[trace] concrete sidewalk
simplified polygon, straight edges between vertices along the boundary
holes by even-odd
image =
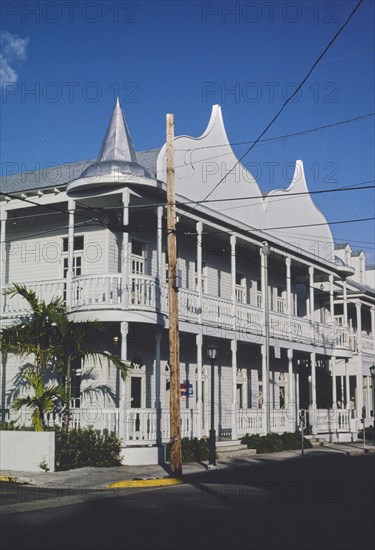
[[[109,488],[112,484],[128,480],[127,486],[133,488],[139,486],[145,486],[145,482],[137,484],[137,481],[165,479],[169,478],[168,466],[153,465],[147,466],[141,465],[139,466],[124,466],[101,468],[87,467],[73,470],[54,472],[46,472],[6,471],[0,470],[0,481],[16,483],[48,488],[79,488],[90,490]],[[236,468],[252,464],[304,458],[299,450],[294,450],[260,455],[242,456],[218,460],[216,469]],[[362,455],[368,453],[375,454],[375,447],[370,444],[365,447],[359,442],[342,444],[325,444],[324,446],[305,450],[305,457],[316,458],[329,454]],[[183,465],[183,478],[189,475],[207,472],[206,465],[198,463],[191,463]]]

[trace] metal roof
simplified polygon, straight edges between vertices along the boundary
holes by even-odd
[[[25,192],[45,188],[64,186],[71,181],[78,178],[86,168],[96,162],[96,159],[64,164],[51,167],[46,169],[23,172],[17,174],[6,176],[0,178],[0,189],[2,193],[11,193]],[[154,178],[156,175],[156,164],[160,149],[157,148],[136,153],[139,164],[145,168]]]

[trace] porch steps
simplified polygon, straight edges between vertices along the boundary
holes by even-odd
[[[241,444],[240,440],[231,441],[230,439],[226,441],[218,441],[216,444],[216,449],[218,458],[221,459],[233,458],[243,456],[250,456],[256,454],[256,449],[248,449],[246,445]]]

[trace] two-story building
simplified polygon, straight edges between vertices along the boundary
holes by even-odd
[[[346,256],[346,249],[336,250],[328,223],[313,202],[307,188],[302,161],[296,161],[294,177],[288,188],[263,195],[251,173],[237,160],[228,141],[219,105],[213,107],[208,127],[200,137],[179,136],[175,138],[175,178],[178,221],[177,225],[181,391],[181,428],[183,437],[207,437],[211,397],[209,364],[205,348],[214,342],[219,348],[215,380],[215,419],[218,437],[237,440],[247,433],[296,431],[299,409],[307,409],[311,433],[334,440],[355,438],[364,402],[369,416],[373,408],[368,367],[374,362],[375,322],[374,308],[375,286],[366,276],[365,257],[358,272],[355,253]],[[56,295],[64,297],[72,319],[81,322],[100,319],[105,332],[93,334],[94,343],[131,361],[133,366],[124,382],[114,368],[78,364],[72,382],[72,423],[115,430],[123,440],[125,462],[157,460],[158,447],[169,440],[168,269],[166,218],[166,147],[136,154],[118,101],[97,160],[63,165],[43,170],[5,176],[2,180],[1,211],[1,289],[14,282],[24,283],[47,301]],[[5,419],[18,416],[11,410],[15,377],[21,361],[17,356],[2,357],[0,407]],[[1,296],[1,326],[17,322],[28,313],[24,301]],[[50,418],[58,422],[58,414]]]

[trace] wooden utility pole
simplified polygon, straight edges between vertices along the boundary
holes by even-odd
[[[177,250],[176,243],[176,213],[174,181],[175,180],[174,161],[174,114],[166,114],[166,142],[167,180],[167,236],[168,258],[168,286],[169,308],[169,355],[170,377],[170,426],[171,448],[170,454],[171,474],[175,476],[182,476],[182,459],[181,440],[180,417],[180,375],[179,352],[178,306],[178,290],[176,284]]]

